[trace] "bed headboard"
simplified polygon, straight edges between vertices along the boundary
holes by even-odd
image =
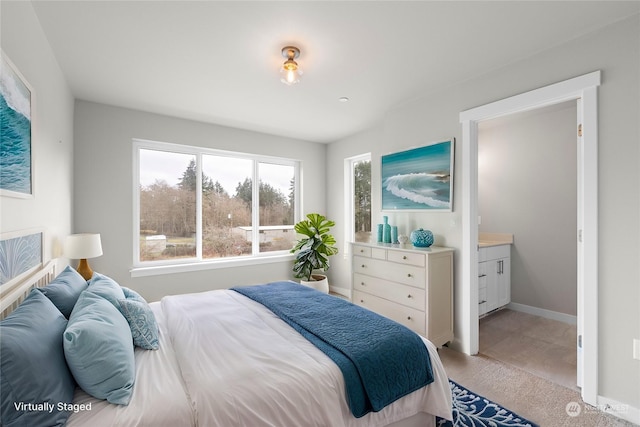
[[[32,289],[43,287],[50,283],[55,277],[55,260],[50,260],[39,269],[0,295],[0,320],[3,319],[16,309],[21,302],[25,299]]]

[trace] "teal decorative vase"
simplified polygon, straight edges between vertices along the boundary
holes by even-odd
[[[391,227],[388,223],[388,218],[387,216],[383,216],[383,243],[392,243],[391,238]]]
[[[418,247],[430,247],[434,243],[434,239],[433,234],[430,230],[425,230],[421,228],[420,229],[412,231],[410,235],[410,239],[413,246]]]

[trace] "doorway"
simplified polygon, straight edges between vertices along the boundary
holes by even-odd
[[[479,320],[479,353],[510,364],[569,388],[577,389],[577,333],[576,329],[577,289],[577,253],[576,249],[577,211],[577,158],[576,133],[577,101],[572,100],[549,106],[479,122],[478,129],[478,227],[480,238],[497,233],[513,235],[513,244],[499,248],[510,255],[507,268],[509,282],[507,297],[492,306],[505,309],[488,313]],[[492,270],[494,262],[479,263],[479,275],[483,277],[482,270]],[[482,286],[486,279],[479,279]]]
[[[578,231],[577,255],[578,273],[577,328],[578,332],[577,377],[584,403],[597,405],[598,350],[597,327],[598,256],[597,237],[597,180],[597,89],[601,80],[600,71],[588,74],[465,111],[460,113],[463,141],[462,159],[463,175],[462,191],[465,202],[462,211],[462,247],[461,256],[462,278],[458,283],[456,305],[458,328],[457,346],[466,354],[477,354],[479,346],[478,293],[477,279],[478,275],[477,249],[478,241],[478,123],[485,120],[556,104],[566,101],[578,100],[578,119],[575,127],[579,131],[578,176]]]

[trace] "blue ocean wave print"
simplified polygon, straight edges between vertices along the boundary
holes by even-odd
[[[30,91],[11,70],[7,63],[3,60],[2,74],[0,80],[0,188],[21,193],[31,194],[31,131],[30,108]]]
[[[385,190],[398,198],[411,202],[433,208],[441,208],[446,209],[450,207],[449,194],[449,182],[450,176],[446,174],[412,173],[404,175],[397,175],[387,178],[384,183]]]
[[[382,183],[382,209],[387,210],[411,210],[416,209],[451,210],[451,176],[453,141],[443,142],[383,156],[381,173]]]

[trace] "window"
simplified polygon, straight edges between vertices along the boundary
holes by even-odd
[[[345,223],[350,224],[346,241],[363,242],[369,242],[371,237],[371,158],[370,154],[366,154],[360,156],[349,158],[345,160],[345,168],[348,184],[348,191],[344,191],[349,197],[347,205],[348,218]]]
[[[290,232],[296,223],[299,163],[293,160],[147,141],[134,140],[134,159],[136,182],[135,198],[137,230],[135,240],[134,265],[140,267],[205,262],[214,263],[227,260],[255,259],[266,255],[285,254],[293,247],[296,235]]]

